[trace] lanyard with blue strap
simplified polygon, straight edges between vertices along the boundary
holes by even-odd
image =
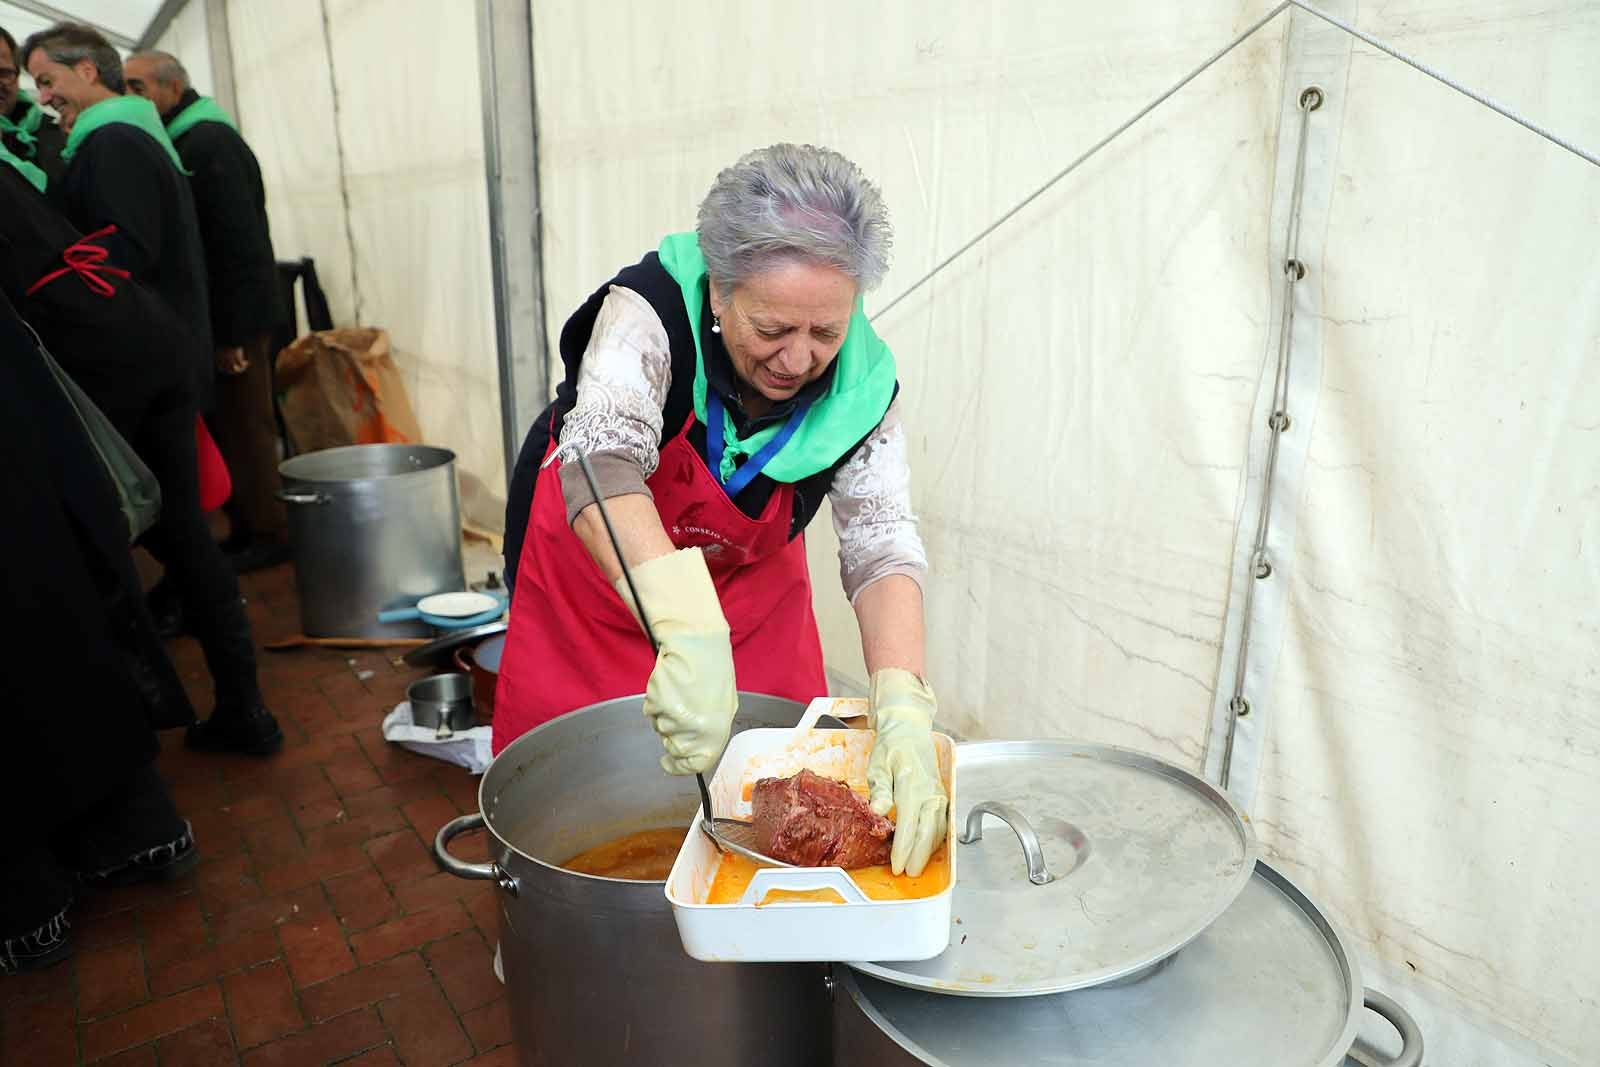
[[[803,421],[811,403],[810,398],[800,403],[781,429],[758,450],[723,484],[720,472],[725,449],[724,430],[725,424],[723,403],[715,387],[706,389],[708,466],[715,480],[721,484],[730,499],[735,498],[755,478],[794,435]]]

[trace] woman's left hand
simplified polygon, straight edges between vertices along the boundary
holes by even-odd
[[[881,816],[895,810],[895,831],[891,854],[892,874],[920,875],[943,838],[948,824],[948,799],[941,778],[931,729],[937,703],[932,689],[917,675],[895,667],[876,671],[871,680],[869,727],[877,732],[867,771],[871,808]]]

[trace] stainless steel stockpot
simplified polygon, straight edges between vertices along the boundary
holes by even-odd
[[[461,877],[491,879],[498,883],[502,958],[520,1064],[559,1067],[650,1064],[654,1067],[816,1067],[827,1063],[830,1025],[825,964],[706,964],[685,955],[660,881],[627,881],[573,873],[558,864],[587,848],[641,829],[688,825],[699,803],[695,780],[661,773],[659,740],[642,715],[642,697],[628,697],[573,711],[530,732],[504,748],[484,775],[479,792],[480,813],[456,818],[439,831],[434,848],[441,867]],[[793,726],[804,705],[764,695],[742,694],[735,729]],[[493,863],[469,865],[448,852],[450,838],[480,826],[491,834]]]
[[[279,465],[283,486],[278,495],[286,504],[303,632],[308,636],[339,637],[427,636],[432,630],[422,622],[382,624],[376,619],[379,611],[414,605],[421,597],[465,588],[455,456],[447,449],[423,445],[373,444],[328,449],[297,456]]]

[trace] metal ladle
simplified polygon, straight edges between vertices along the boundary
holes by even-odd
[[[701,828],[721,853],[733,852],[764,866],[787,867],[794,866],[761,853],[757,848],[753,823],[731,818],[718,818],[713,815],[709,791],[703,773],[695,774],[701,799],[702,815]],[[654,651],[659,653],[659,645],[632,576],[586,455],[579,453],[577,458],[597,507],[643,627]]]

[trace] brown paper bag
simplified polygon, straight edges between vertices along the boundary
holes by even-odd
[[[294,450],[301,453],[354,444],[421,443],[422,438],[398,369],[391,358],[389,338],[385,330],[374,328],[343,328],[306,334],[279,353],[276,363],[277,384],[282,393],[281,411]]]

